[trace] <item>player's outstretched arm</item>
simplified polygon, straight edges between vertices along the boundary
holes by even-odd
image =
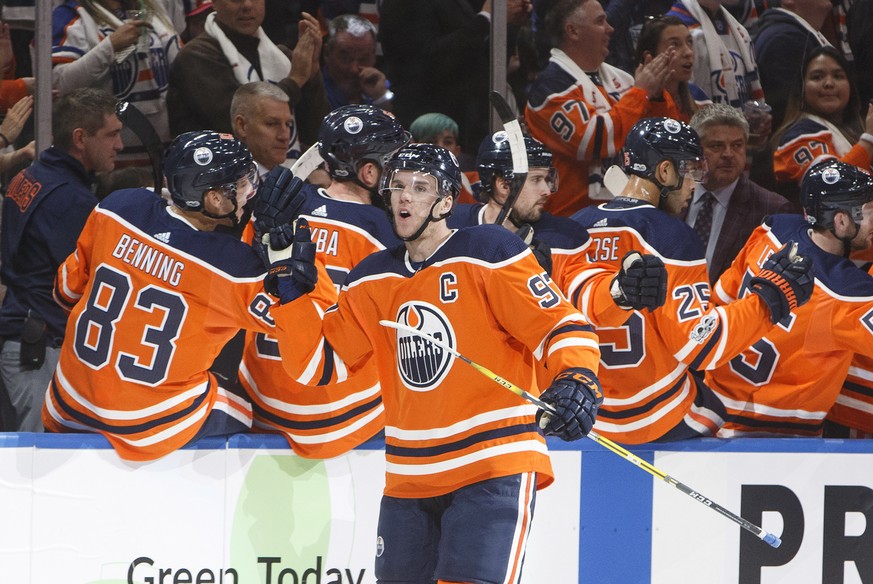
[[[567,369],[556,376],[551,384],[540,397],[541,401],[553,406],[556,411],[554,415],[539,411],[537,415],[538,423],[544,434],[556,436],[566,441],[578,440],[586,435],[593,427],[598,409],[604,400],[600,384],[594,372],[589,369],[580,367]]]
[[[771,323],[776,324],[789,315],[791,311],[803,305],[810,300],[814,287],[814,275],[812,258],[797,255],[797,242],[790,241],[765,261],[760,270],[750,281],[749,286],[750,291],[762,298],[770,309]]]
[[[625,309],[641,310],[645,308],[651,311],[662,306],[666,302],[667,272],[663,262],[658,256],[647,254],[641,254],[636,251],[629,251],[622,260],[620,270],[613,280],[610,289],[613,298],[617,305]]]

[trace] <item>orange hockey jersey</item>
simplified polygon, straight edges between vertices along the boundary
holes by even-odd
[[[245,400],[219,390],[215,377],[207,371],[222,347],[241,327],[275,334],[286,344],[294,325],[283,308],[277,307],[263,289],[264,266],[250,247],[223,234],[200,231],[179,215],[172,213],[164,200],[145,188],[118,191],[101,203],[90,216],[77,243],[77,249],[59,268],[55,292],[56,299],[71,310],[58,366],[46,397],[43,418],[46,428],[53,431],[92,431],[104,434],[122,458],[133,460],[153,460],[187,444],[197,433],[212,409],[220,409],[250,425],[251,407]],[[323,303],[318,288],[313,296]]]
[[[630,75],[604,63],[597,71],[601,84],[597,85],[564,52],[552,48],[552,55],[548,65],[538,76],[532,87],[525,113],[526,122],[532,136],[545,144],[554,157],[554,163],[559,175],[559,190],[549,200],[545,209],[556,215],[568,216],[580,209],[597,201],[609,198],[605,190],[601,194],[603,174],[610,164],[609,159],[617,156],[631,127],[642,118],[660,116],[677,118],[681,113],[668,93],[664,91],[664,101],[650,101],[644,90],[633,87],[633,79]]]
[[[627,251],[635,250],[660,256],[668,272],[668,287],[665,305],[653,311],[633,311],[621,326],[597,328],[601,354],[600,377],[605,397],[595,427],[598,432],[616,441],[637,444],[658,439],[682,422],[703,435],[714,434],[722,422],[716,412],[694,405],[700,388],[690,369],[706,370],[724,363],[760,337],[770,328],[769,310],[757,296],[722,307],[712,307],[703,247],[693,230],[686,224],[643,201],[620,197],[608,203],[584,209],[572,217],[587,228],[593,242],[588,261],[610,263],[617,269]]]
[[[372,255],[355,267],[340,294],[338,305],[324,314],[323,333],[353,373],[369,361],[375,361],[382,385],[386,422],[387,495],[398,497],[430,497],[448,493],[473,482],[530,471],[536,471],[540,488],[554,480],[545,442],[535,423],[536,408],[418,335],[390,329],[379,324],[383,319],[402,323],[449,344],[466,357],[494,371],[511,382],[538,394],[542,388],[536,386],[536,361],[541,361],[554,375],[570,367],[586,367],[596,371],[598,355],[596,335],[543,273],[523,242],[503,228],[489,225],[455,231],[423,264],[411,263],[403,246]],[[297,314],[302,326],[309,331],[319,325],[311,304]]]
[[[851,146],[838,130],[823,120],[815,116],[808,116],[800,119],[783,134],[774,153],[774,172],[777,180],[781,182],[794,182],[799,185],[806,171],[815,162],[824,157],[834,157],[870,172],[871,168],[871,158],[862,145],[858,144]]]
[[[865,434],[873,434],[873,358],[862,354],[856,354],[853,358],[841,391],[827,418],[832,421]],[[873,264],[869,269],[873,274]]]
[[[631,313],[617,306],[610,293],[611,283],[618,271],[617,266],[602,262],[595,262],[588,259],[593,243],[586,230],[570,218],[551,215],[544,211],[540,220],[530,224],[534,231],[533,237],[549,246],[552,263],[551,277],[555,284],[590,323],[596,326],[621,326]],[[479,203],[472,205],[457,204],[448,220],[449,227],[461,228],[484,224],[485,204]]]
[[[384,424],[381,390],[375,366],[370,363],[350,379],[341,360],[334,357],[329,346],[323,346],[317,362],[324,358],[330,364],[316,377],[311,367],[295,380],[284,370],[277,340],[263,332],[248,332],[239,375],[241,383],[252,401],[255,429],[282,433],[298,455],[322,458],[336,456],[353,448],[379,432]],[[371,253],[399,243],[383,210],[372,205],[334,199],[313,185],[305,185],[304,190],[305,201],[300,214],[309,222],[319,258],[323,260],[333,283],[338,288],[345,280],[351,269]]]
[[[720,278],[714,293],[720,302],[729,302],[744,295],[746,281],[768,256],[789,240],[799,242],[798,253],[812,257],[815,273],[815,289],[810,300],[728,364],[707,373],[706,381],[726,405],[728,416],[719,435],[724,437],[770,435],[816,436],[820,434],[825,417],[836,402],[855,350],[873,355],[873,279],[847,259],[824,251],[809,239],[809,224],[799,215],[777,215],[769,218],[753,233],[733,264]]]

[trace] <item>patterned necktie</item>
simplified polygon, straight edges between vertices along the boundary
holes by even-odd
[[[697,214],[693,228],[700,238],[704,246],[708,246],[712,224],[713,214],[713,205],[715,201],[715,196],[708,191],[703,194],[701,204]]]

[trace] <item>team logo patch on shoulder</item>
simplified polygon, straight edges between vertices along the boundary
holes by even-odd
[[[697,325],[695,326],[690,334],[690,339],[698,344],[702,344],[712,333],[715,329],[718,323],[718,317],[714,314],[710,314],[703,317]]]
[[[350,116],[344,120],[343,125],[344,129],[350,134],[358,134],[363,128],[363,123],[361,119],[356,116]]]
[[[212,150],[206,147],[200,147],[195,150],[193,154],[193,158],[196,164],[203,166],[210,164],[213,159],[213,154]]]
[[[405,386],[411,390],[422,392],[430,391],[436,388],[448,374],[453,361],[452,355],[440,347],[428,341],[426,337],[402,331],[396,331],[397,365],[398,371]],[[457,344],[455,334],[448,319],[440,309],[430,304],[418,301],[405,303],[398,311],[396,322],[406,325],[455,348]]]

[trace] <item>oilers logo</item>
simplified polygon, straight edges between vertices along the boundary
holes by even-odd
[[[434,390],[448,373],[453,361],[452,355],[440,347],[428,341],[425,337],[397,330],[397,365],[400,376],[405,386],[414,391],[424,392]],[[444,313],[438,307],[418,301],[403,304],[398,311],[396,321],[447,344],[452,348],[456,348],[456,338],[450,323]]]

